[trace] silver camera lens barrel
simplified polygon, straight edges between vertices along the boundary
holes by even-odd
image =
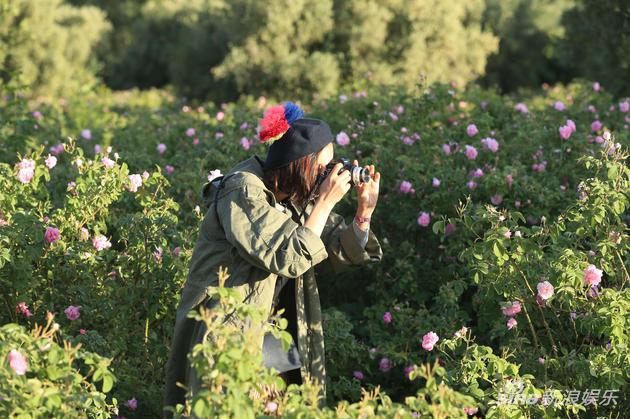
[[[352,168],[351,175],[351,182],[354,186],[359,184],[369,182],[370,178],[369,170],[362,168],[358,166],[356,166]]]

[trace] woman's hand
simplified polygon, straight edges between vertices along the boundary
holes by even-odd
[[[322,183],[319,188],[319,195],[317,199],[319,202],[323,202],[329,205],[331,209],[337,203],[341,200],[351,187],[350,180],[351,176],[349,171],[345,169],[342,173],[338,173],[343,167],[342,162],[336,164]]]
[[[375,171],[374,165],[368,165],[364,167],[370,171],[371,181],[356,185],[358,205],[357,214],[364,217],[370,217],[374,211],[378,199],[381,173]],[[354,160],[353,165],[358,167],[358,161]]]

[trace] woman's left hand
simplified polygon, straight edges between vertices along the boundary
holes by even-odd
[[[365,168],[369,170],[371,179],[370,181],[354,186],[357,191],[358,207],[357,213],[361,213],[364,216],[370,216],[374,210],[378,199],[381,173],[375,171],[374,165],[366,165]],[[354,159],[353,165],[358,167],[358,161]]]

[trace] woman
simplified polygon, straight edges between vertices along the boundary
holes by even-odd
[[[170,406],[185,402],[185,391],[177,386],[178,382],[194,389],[197,384],[194,372],[188,365],[186,355],[203,337],[205,325],[185,316],[202,303],[211,308],[217,301],[208,301],[206,289],[217,286],[219,266],[226,266],[230,275],[224,286],[238,289],[246,303],[265,308],[271,314],[282,305],[285,309],[294,343],[291,353],[299,357],[279,360],[270,355],[274,345],[260,343],[266,364],[279,362],[297,367],[283,372],[284,381],[300,383],[307,374],[322,384],[321,407],[326,402],[324,346],[319,297],[314,272],[315,265],[336,274],[350,267],[382,260],[382,250],[368,223],[377,203],[381,175],[370,165],[371,181],[356,186],[358,203],[357,210],[352,226],[348,226],[340,215],[331,211],[351,187],[349,172],[338,163],[320,186],[316,198],[309,200],[316,178],[333,158],[333,136],[329,127],[324,121],[303,117],[303,111],[291,102],[269,108],[260,122],[260,142],[271,144],[264,162],[256,155],[238,164],[223,177],[218,188],[211,184],[205,185],[203,194],[208,208],[194,249],[187,280],[180,297],[170,355],[166,368],[165,405]],[[244,330],[252,325],[238,324]]]

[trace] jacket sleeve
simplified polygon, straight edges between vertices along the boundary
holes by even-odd
[[[343,217],[335,212],[331,212],[324,229],[322,233],[322,240],[324,241],[328,255],[327,261],[320,266],[317,270],[331,270],[334,275],[348,270],[353,266],[363,265],[372,262],[382,261],[383,253],[380,244],[377,239],[371,228],[368,231],[368,239],[365,248],[362,247],[352,225],[347,225]]]
[[[270,205],[262,189],[248,185],[244,185],[229,192],[218,200],[217,209],[221,223],[226,235],[226,239],[237,249],[239,255],[248,262],[257,267],[287,278],[296,278],[328,257],[324,243],[318,235],[311,230],[294,222],[289,213],[285,213]]]

